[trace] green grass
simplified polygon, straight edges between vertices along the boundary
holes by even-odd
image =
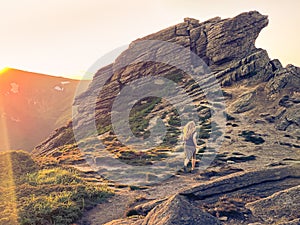
[[[181,134],[181,131],[177,128],[174,126],[169,126],[168,128],[167,126],[167,131],[165,137],[164,136],[163,141],[161,145],[164,147],[171,147],[176,145],[179,139],[179,135]]]
[[[32,160],[29,154],[22,151],[13,151],[0,154],[0,208],[3,213],[0,216],[0,224],[19,224],[23,225],[46,224],[54,224],[59,225],[71,224],[80,218],[84,211],[92,208],[112,194],[112,193],[106,186],[98,185],[91,185],[84,180],[76,170],[63,168],[39,168],[37,164]]]
[[[177,127],[180,127],[181,125],[181,121],[179,117],[177,116],[171,116],[168,122],[169,124],[169,125]]]
[[[129,121],[130,127],[132,131],[135,136],[140,137],[144,135],[145,128],[146,129],[149,125],[149,123],[150,119],[145,117],[152,112],[155,106],[160,103],[161,99],[162,98],[154,97],[149,97],[147,98],[142,100],[135,104],[130,113],[129,117]]]
[[[181,82],[184,77],[183,73],[179,72],[177,73],[173,73],[165,75],[164,78],[174,81],[176,83],[177,83]]]
[[[100,124],[99,125],[98,123],[97,128],[98,135],[100,135],[112,130],[112,126],[111,125],[103,126]]]
[[[66,170],[58,168],[51,168],[53,169],[48,169],[40,170],[34,173],[27,174],[25,180],[26,181],[31,185],[35,186],[39,185],[52,184],[60,184],[67,185],[80,183],[81,181],[76,171]]]

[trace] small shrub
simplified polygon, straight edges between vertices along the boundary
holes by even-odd
[[[162,146],[171,147],[175,146],[177,144],[179,137],[179,136],[181,133],[181,131],[177,128],[173,126],[171,126],[167,128],[167,132],[164,138],[163,139]]]
[[[161,98],[155,97],[150,97],[145,99],[144,99],[135,104],[131,110],[129,117],[129,121],[130,127],[134,135],[138,137],[142,137],[144,136],[144,132],[145,130],[149,125],[150,118],[146,118],[147,115],[151,113],[151,112],[154,108],[161,100]],[[146,103],[141,104],[143,103],[141,102],[146,101]]]
[[[176,83],[177,83],[181,82],[184,76],[181,72],[178,71],[178,73],[174,73],[165,75],[164,77],[167,79],[174,81]]]
[[[179,117],[177,116],[171,116],[169,122],[168,120],[169,125],[179,127],[181,126],[181,121]]]

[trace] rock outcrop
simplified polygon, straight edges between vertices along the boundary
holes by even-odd
[[[268,80],[272,75],[272,68],[274,67],[265,50],[255,48],[255,41],[260,32],[268,23],[268,18],[255,11],[251,12],[243,13],[234,18],[228,19],[214,18],[201,23],[194,19],[186,18],[184,22],[161,31],[137,40],[132,43],[129,48],[120,55],[113,64],[100,69],[95,75],[93,81],[88,90],[77,98],[74,104],[78,106],[79,119],[73,122],[73,126],[78,127],[84,131],[87,124],[91,124],[94,120],[103,127],[109,125],[111,109],[112,103],[124,85],[138,78],[156,75],[178,73],[178,69],[171,66],[152,62],[144,62],[129,64],[140,58],[144,57],[145,53],[155,59],[155,58],[168,55],[170,50],[166,49],[158,44],[146,49],[136,47],[141,41],[152,40],[159,40],[177,44],[191,50],[196,55],[203,59],[213,72],[220,83],[224,86],[232,85],[234,82],[255,76],[255,80]],[[44,152],[63,144],[67,141],[73,140],[72,135],[72,125],[70,124],[63,129],[56,131],[67,134],[62,136],[56,133],[36,148],[36,152]],[[178,62],[188,63],[196,69],[198,61],[193,59],[195,56],[192,55],[184,59],[179,57]],[[92,118],[88,115],[95,107],[96,100],[96,118]],[[97,99],[90,97],[98,94]],[[127,65],[123,69],[122,65]]]
[[[151,211],[149,213],[145,218],[142,225],[187,225],[191,224],[198,225],[206,224],[217,225],[221,224],[219,220],[207,213],[203,212],[198,208],[193,205],[183,196],[179,195],[175,195],[162,204],[157,206]]]
[[[262,218],[265,223],[270,224],[280,223],[281,224],[299,224],[300,212],[299,210],[300,206],[300,185],[295,187],[278,192],[266,198],[247,204],[246,206],[251,209],[252,213],[257,217]]]
[[[256,171],[246,173],[242,172],[221,178],[215,181],[210,184],[200,185],[184,192],[180,194],[190,197],[195,200],[210,201],[208,202],[214,201],[219,198],[220,195],[236,193],[242,190],[242,193],[247,193],[253,195],[261,197],[265,197],[270,195],[281,190],[288,188],[295,184],[289,184],[285,180],[292,178],[300,181],[300,176],[299,165],[293,165],[293,166],[274,168],[264,169]],[[282,183],[282,185],[273,185],[276,183]],[[287,185],[289,186],[285,186],[284,183]]]
[[[132,210],[134,210],[136,216],[113,221],[105,225],[125,225],[134,224],[138,225],[171,224],[256,224],[297,224],[299,217],[299,200],[300,166],[295,164],[290,166],[258,170],[249,172],[241,172],[229,175],[218,179],[211,182],[199,185],[181,192],[168,198],[154,201],[135,206]]]
[[[290,65],[284,68],[278,59],[271,60],[266,50],[255,48],[255,41],[261,30],[268,25],[268,17],[254,11],[241,14],[233,18],[223,19],[217,17],[204,22],[189,18],[184,19],[184,22],[132,42],[129,47],[111,64],[98,70],[87,91],[76,98],[77,116],[70,124],[55,131],[52,136],[36,148],[35,155],[39,158],[46,158],[54,163],[66,165],[70,161],[78,168],[86,166],[83,162],[85,158],[96,172],[104,176],[113,171],[104,167],[104,164],[111,164],[120,182],[139,178],[119,162],[132,166],[151,165],[158,161],[163,165],[167,155],[173,153],[182,129],[181,120],[177,114],[183,114],[182,118],[190,120],[185,111],[189,107],[195,107],[199,119],[199,144],[202,144],[201,153],[197,154],[198,168],[205,162],[205,156],[212,155],[216,157],[211,166],[211,171],[201,171],[193,182],[200,180],[198,184],[166,199],[155,199],[151,202],[136,206],[132,209],[139,217],[129,218],[113,221],[107,224],[135,224],[139,225],[154,224],[221,224],[232,224],[267,223],[271,221],[284,224],[296,224],[299,215],[292,209],[287,206],[284,212],[289,218],[281,221],[271,215],[273,204],[277,209],[280,202],[298,193],[299,179],[299,145],[300,68]],[[137,103],[137,108],[133,107],[132,128],[145,143],[150,132],[148,128],[157,124],[152,119],[157,116],[166,124],[168,129],[163,147],[140,152],[138,148],[121,144],[111,126],[112,106],[116,98],[126,85],[138,79],[147,77],[161,77],[170,79],[183,89],[193,101],[189,102],[179,102],[185,107],[177,111],[168,103],[149,98]],[[79,130],[82,135],[92,133],[89,126],[95,122],[98,137],[84,139],[79,144],[86,146],[76,163],[72,153],[78,151],[73,134],[73,129]],[[185,181],[179,172],[171,173],[165,170],[146,171],[139,172],[138,177],[147,177],[150,181],[160,176],[166,179],[172,175],[178,176],[180,181]],[[203,90],[219,86],[221,95],[209,102]],[[219,118],[213,121],[212,116],[221,110],[227,121],[226,125],[221,123]],[[212,137],[214,143],[221,143],[219,149],[207,146],[206,139]],[[190,77],[192,73],[199,75],[200,86]],[[161,42],[177,44],[175,49]],[[171,168],[179,165],[174,163],[166,163]],[[266,207],[266,213],[261,212],[261,207]],[[187,49],[190,54],[180,54]],[[108,157],[108,152],[113,155],[113,159]],[[188,65],[186,72],[181,68]],[[105,147],[105,155],[100,155]],[[183,151],[176,148],[177,154]],[[296,208],[300,206],[293,202]],[[216,128],[215,134],[212,127]]]
[[[145,218],[141,218],[137,219],[132,218],[128,220],[125,219],[121,220],[117,220],[104,224],[107,225],[122,225],[120,224],[127,225],[131,224],[140,225],[191,225],[189,224],[198,225],[206,224],[215,225],[221,225],[221,222],[219,220],[208,213],[202,211],[197,207],[192,204],[187,198],[181,195],[174,195],[164,202],[152,209]]]

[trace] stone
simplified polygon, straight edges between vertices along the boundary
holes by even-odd
[[[175,26],[175,34],[178,36],[189,36],[189,32],[190,28],[189,27],[189,23],[187,22],[183,23],[182,23]]]
[[[266,195],[265,191],[269,193],[273,194],[278,191],[284,190],[286,187],[275,186],[269,189],[270,190],[266,189],[266,182],[272,183],[273,182],[281,181],[292,176],[300,178],[300,165],[295,164],[291,166],[279,167],[264,169],[248,172],[238,172],[218,179],[213,182],[206,184],[200,184],[200,185],[185,191],[180,194],[199,200],[203,200],[207,199],[214,198],[213,196],[219,196],[223,193],[229,193],[233,191],[242,190],[246,193],[247,188],[255,185],[256,189],[251,190],[251,195]]]
[[[295,219],[291,221],[278,223],[278,225],[299,225],[300,223],[300,219],[298,218],[299,219]]]
[[[103,224],[106,225],[141,225],[142,221],[142,219],[138,218],[129,218],[125,219],[122,219],[114,220],[110,222]]]
[[[272,66],[272,70],[275,71],[283,69],[283,67],[281,63],[278,59],[273,59],[275,60],[271,60],[270,62]]]
[[[300,114],[299,107],[298,105],[294,105],[290,106],[289,104],[289,108],[286,110],[284,112],[279,118],[277,122],[276,127],[278,130],[285,131],[291,126],[296,126],[299,130],[300,122]]]
[[[128,210],[130,211],[134,211],[136,215],[139,215],[146,216],[153,208],[167,200],[166,197],[165,199],[153,200],[136,206],[131,209]]]
[[[235,83],[239,81],[248,79],[249,81],[254,80],[254,82],[265,81],[269,80],[273,75],[272,71],[272,67],[270,63],[270,58],[265,50],[257,50],[246,57],[238,61],[232,61],[228,67],[228,65],[222,70],[215,75],[220,81],[223,86],[230,86]],[[213,65],[210,67],[214,67]]]
[[[234,18],[230,19],[223,20],[215,24],[207,32],[207,55],[210,61],[210,64],[216,64],[218,65],[229,62],[233,60],[240,59],[246,57],[250,53],[255,50],[255,41],[259,33],[264,27],[268,25],[268,18],[255,11],[251,11],[253,12],[243,13]]]
[[[253,102],[254,104],[255,100],[254,100],[256,95],[255,92],[248,92],[250,93],[245,93],[240,96],[239,97],[237,101],[233,103],[232,110],[233,113],[242,113],[250,110],[254,108]]]
[[[300,68],[290,65],[286,66],[288,67],[275,71],[274,79],[272,79],[267,83],[266,88],[268,90],[269,94],[275,94],[281,92],[285,89],[287,89],[295,91],[299,91],[300,89]]]
[[[221,221],[227,221],[228,219],[228,217],[225,216],[217,218]]]
[[[157,206],[151,211],[148,214],[143,221],[142,225],[191,225],[189,224],[198,225],[207,224],[214,225],[218,225],[222,223],[215,217],[207,213],[203,212],[197,207],[191,204],[184,196],[178,195],[174,195],[165,202]]]
[[[184,17],[184,22],[185,22],[194,26],[195,27],[199,25],[199,20],[192,18],[187,18],[189,17],[185,18]]]
[[[254,223],[250,223],[247,225],[264,225],[262,223],[256,222]]]
[[[280,222],[280,224],[288,224],[281,221],[285,218],[286,222],[290,222],[288,218],[300,218],[300,210],[299,212],[300,204],[300,186],[296,186],[289,189],[278,192],[266,198],[247,204],[246,207],[250,209],[255,216],[263,219],[266,223],[270,224],[274,224]]]

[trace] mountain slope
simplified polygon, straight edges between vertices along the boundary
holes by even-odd
[[[188,207],[193,204],[228,224],[248,224],[252,222],[268,223],[253,214],[244,206],[249,203],[251,207],[259,207],[263,203],[250,204],[260,198],[264,202],[280,191],[291,193],[289,189],[300,184],[299,175],[297,171],[300,155],[300,117],[299,113],[300,95],[300,69],[292,65],[283,67],[278,59],[271,60],[266,50],[255,48],[255,41],[261,30],[268,25],[268,18],[255,11],[241,14],[233,18],[226,19],[216,18],[203,22],[187,17],[184,22],[132,42],[128,49],[121,54],[113,64],[99,69],[87,91],[76,98],[75,104],[78,110],[78,115],[72,122],[59,129],[35,149],[34,154],[39,161],[47,165],[66,165],[84,170],[89,174],[93,171],[114,182],[141,185],[153,184],[145,190],[132,190],[136,194],[146,196],[145,205],[136,203],[139,211],[135,208],[130,212],[141,217],[111,222],[107,224],[157,224],[162,211],[166,216],[162,218],[170,224],[176,224],[169,215],[176,214],[176,210],[181,210],[180,201]],[[133,103],[124,98],[125,107],[114,108],[114,103],[126,87],[139,78],[158,78],[160,83],[164,78],[174,81],[179,87],[171,90],[171,97],[167,100],[151,96],[143,97],[141,93],[139,100]],[[189,107],[195,108],[197,113],[198,142],[201,148],[197,158],[197,166],[200,170],[188,177],[176,171],[183,165],[181,134],[182,126],[191,119],[188,112]],[[110,119],[115,115],[125,109],[128,105],[132,106],[129,115],[129,123],[132,132],[143,145],[136,145],[129,139],[122,143]],[[166,135],[154,140],[155,146],[144,149],[154,128],[160,126],[156,119],[160,117],[167,129]],[[157,40],[178,44],[193,53],[183,56],[184,48],[170,48]],[[200,60],[196,56],[201,57],[209,69],[197,77],[190,75],[206,68]],[[288,215],[283,221],[272,217],[272,222],[286,222],[294,220],[293,216]],[[150,203],[152,199],[161,200],[166,197],[169,199],[163,203]],[[228,193],[232,196],[238,196],[234,204],[226,197]],[[191,101],[185,101],[179,88],[184,90]],[[166,161],[176,155],[181,155],[180,161]],[[138,83],[133,89],[143,90],[143,83]],[[206,170],[201,170],[207,161],[211,164]],[[198,185],[199,193],[190,187]],[[208,190],[207,195],[201,196],[202,190]],[[98,131],[91,129],[94,122]],[[186,70],[180,69],[187,65],[191,66]],[[126,97],[136,97],[136,92]],[[76,143],[73,130],[77,138],[81,139]],[[183,196],[169,196],[176,193]],[[158,59],[167,59],[163,63]],[[209,99],[211,93],[215,98]],[[220,94],[213,95],[214,91]],[[126,132],[121,130],[126,137]],[[177,65],[172,64],[176,60]],[[164,181],[155,185],[159,181]]]
[[[1,135],[0,145],[0,149],[23,149],[28,151],[32,151],[34,146],[47,137],[54,129],[59,127],[66,123],[71,117],[71,108],[76,89],[79,81],[70,79],[39,74],[13,69],[6,69],[0,76],[0,104],[1,126],[6,135]]]
[[[242,13],[235,18],[227,19],[215,18],[201,23],[194,19],[186,18],[185,22],[166,29],[133,42],[128,49],[119,56],[114,63],[99,70],[96,74],[88,90],[77,98],[75,102],[79,112],[73,127],[71,123],[60,129],[39,146],[37,147],[35,152],[42,155],[48,151],[52,151],[57,147],[74,143],[73,129],[88,133],[89,125],[95,121],[100,136],[111,129],[111,118],[112,104],[122,88],[131,82],[142,77],[162,76],[177,82],[192,98],[191,106],[196,108],[202,120],[199,125],[204,129],[200,131],[209,134],[212,130],[210,126],[210,115],[213,109],[217,111],[226,104],[226,111],[235,117],[242,113],[253,115],[253,120],[257,119],[259,114],[265,115],[268,126],[278,130],[292,130],[296,132],[299,125],[297,110],[299,85],[299,68],[290,65],[283,69],[279,61],[270,59],[266,51],[255,47],[255,40],[260,32],[268,23],[267,17],[256,12]],[[139,49],[138,43],[146,40],[159,40],[175,43],[188,49],[202,58],[211,71],[208,77],[199,78],[203,86],[197,87],[189,75],[171,65],[166,65],[161,63],[145,62],[132,63],[137,59],[142,58],[146,50],[147,55],[156,54],[155,59],[172,53],[167,51],[162,53],[162,47],[158,44],[146,49]],[[168,120],[176,118],[174,111],[166,102],[149,99],[147,104],[134,105],[132,112],[136,107],[139,111],[148,107],[149,111],[140,116],[147,125],[154,116],[164,116],[170,130],[169,134],[175,139],[179,139],[178,130],[180,124],[173,124]],[[217,84],[223,88],[223,97],[226,101],[215,98],[215,102],[209,102],[202,91],[206,88]],[[142,135],[146,141],[147,127],[139,126],[137,113],[132,119],[131,127],[136,135]],[[193,66],[193,70],[198,70],[192,56],[181,60],[182,64],[186,61]],[[94,117],[90,115],[94,107],[96,109]],[[97,93],[97,99],[93,99],[94,93]],[[266,112],[265,105],[271,105]],[[169,145],[174,147],[176,140]],[[295,134],[296,141],[299,134]],[[121,66],[129,64],[123,68]]]

